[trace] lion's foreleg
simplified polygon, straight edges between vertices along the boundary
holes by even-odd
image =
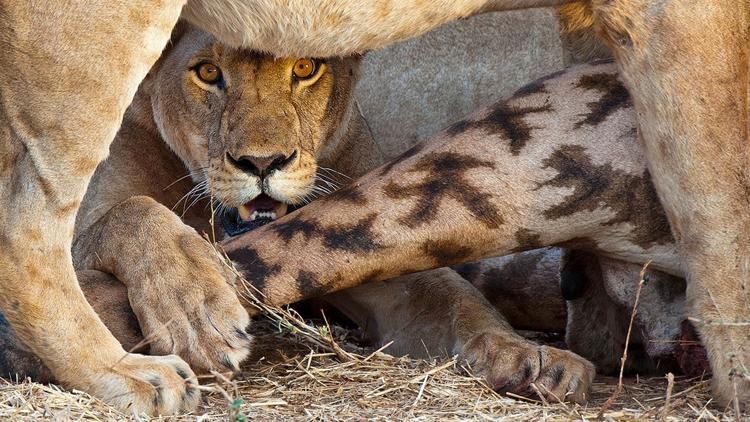
[[[178,17],[182,2],[169,0],[156,7],[149,2],[102,2],[68,1],[54,3],[3,1],[0,7],[0,54],[3,58],[4,71],[0,74],[1,122],[0,127],[0,200],[2,204],[0,215],[0,307],[16,334],[50,369],[55,377],[66,385],[84,390],[122,407],[150,413],[173,413],[196,405],[198,393],[181,375],[190,376],[190,368],[176,357],[147,357],[127,354],[86,302],[76,279],[70,252],[76,213],[94,169],[105,156],[123,115],[141,80],[158,57]],[[165,387],[158,401],[153,383],[143,379],[152,376]],[[196,393],[187,398],[186,392]]]
[[[210,243],[189,226],[185,225],[175,213],[152,198],[145,196],[134,196],[116,205],[97,221],[77,236],[74,246],[74,258],[78,267],[103,271],[113,274],[126,286],[130,303],[145,337],[149,339],[150,351],[155,354],[175,354],[184,358],[197,372],[223,367],[230,370],[236,370],[249,351],[250,339],[245,330],[249,322],[249,316],[238,300],[234,287],[235,276],[229,271]]]

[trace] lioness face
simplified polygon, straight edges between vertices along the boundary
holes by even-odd
[[[190,28],[179,39],[154,70],[152,103],[157,124],[163,137],[189,169],[196,184],[205,183],[208,190],[224,209],[224,227],[228,234],[233,235],[280,217],[287,212],[287,206],[301,203],[312,194],[316,182],[317,162],[322,155],[334,148],[341,133],[340,126],[348,118],[359,59],[354,57],[319,60],[307,58],[278,58],[252,51],[231,48],[219,43],[209,35]]]

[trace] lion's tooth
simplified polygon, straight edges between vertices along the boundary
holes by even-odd
[[[255,221],[257,218],[259,214],[258,211],[253,211],[251,215],[250,216],[250,221]]]
[[[238,207],[238,211],[241,219],[245,221],[246,221],[250,220],[251,216],[250,211],[248,207],[244,205],[242,205]]]
[[[279,202],[275,207],[275,215],[274,219],[283,217],[287,213],[288,209],[288,205],[287,203]]]

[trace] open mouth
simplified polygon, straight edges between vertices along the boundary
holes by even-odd
[[[254,199],[240,206],[225,213],[222,219],[222,225],[227,235],[234,236],[247,232],[262,226],[286,215],[288,211],[288,205],[274,199],[264,193],[258,196]]]

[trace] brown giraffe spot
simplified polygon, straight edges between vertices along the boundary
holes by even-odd
[[[297,234],[301,234],[308,241],[320,228],[317,222],[313,220],[308,220],[302,219],[299,215],[296,218],[270,225],[270,229],[273,231],[287,243]]]
[[[386,196],[393,199],[402,199],[417,198],[416,202],[407,216],[399,218],[399,223],[410,228],[415,228],[432,220],[436,217],[438,209],[445,198],[451,198],[459,203],[488,228],[496,228],[503,224],[503,220],[497,207],[490,201],[491,195],[476,188],[467,180],[466,172],[472,169],[481,168],[495,169],[495,164],[489,161],[483,161],[469,155],[447,152],[439,152],[422,157],[415,165],[410,168],[409,172],[427,172],[426,176],[420,181],[410,185],[402,186],[394,182],[388,183],[383,189]]]
[[[546,245],[542,244],[541,238],[539,234],[531,230],[524,228],[520,228],[515,232],[514,237],[518,243],[517,247],[513,249],[513,252],[517,252],[534,249],[540,248]]]
[[[645,249],[657,244],[666,244],[673,241],[669,225],[653,186],[648,171],[639,176],[630,174],[613,168],[610,164],[594,165],[582,146],[576,145],[563,145],[543,161],[544,168],[553,168],[559,172],[555,177],[538,185],[568,188],[574,189],[562,202],[544,211],[544,216],[551,219],[558,219],[584,210],[591,211],[603,208],[610,208],[616,215],[605,224],[611,225],[629,221],[633,226],[630,239],[633,243]]]
[[[471,255],[473,251],[470,247],[451,241],[439,241],[427,240],[422,246],[422,251],[427,255],[435,259],[438,265],[445,266],[463,262]]]
[[[371,231],[377,215],[372,213],[352,225],[340,225],[325,227],[319,222],[315,220],[306,220],[298,217],[290,220],[269,225],[269,229],[275,233],[283,240],[288,243],[298,234],[304,237],[305,242],[315,238],[320,238],[324,247],[331,249],[355,252],[372,252],[384,248],[375,239],[375,234]]]
[[[483,130],[490,134],[501,133],[509,142],[512,155],[518,155],[526,144],[531,138],[531,130],[536,128],[528,125],[524,118],[528,114],[533,113],[548,112],[552,110],[551,106],[548,104],[541,106],[519,107],[511,105],[506,102],[498,102],[486,117],[481,120],[464,120],[457,123],[447,129],[447,133],[453,137],[469,130]]]
[[[565,72],[563,71],[558,71],[538,79],[524,86],[519,89],[513,94],[513,98],[521,98],[536,94],[543,93],[548,93],[546,86],[546,82],[559,76]]]
[[[328,289],[317,281],[316,275],[310,271],[300,270],[296,278],[297,287],[302,296],[306,298],[312,298],[321,296],[328,293]]]
[[[617,110],[630,107],[632,104],[627,90],[617,77],[617,74],[607,73],[599,73],[595,74],[582,76],[576,87],[591,90],[596,90],[603,95],[596,101],[587,103],[590,112],[585,115],[584,119],[576,123],[575,127],[579,128],[584,125],[595,126],[604,121]]]
[[[325,247],[336,250],[342,250],[350,252],[373,252],[384,248],[383,246],[374,239],[376,237],[372,231],[373,225],[378,215],[373,213],[365,217],[352,226],[340,225],[325,228],[321,230],[320,235]]]
[[[265,293],[268,279],[281,271],[280,265],[276,264],[269,265],[260,257],[255,249],[247,247],[238,249],[228,253],[229,258],[239,265],[246,279],[261,293]]]
[[[351,184],[319,199],[318,202],[342,202],[349,203],[354,205],[363,206],[367,205],[367,198],[359,189],[359,185]]]

